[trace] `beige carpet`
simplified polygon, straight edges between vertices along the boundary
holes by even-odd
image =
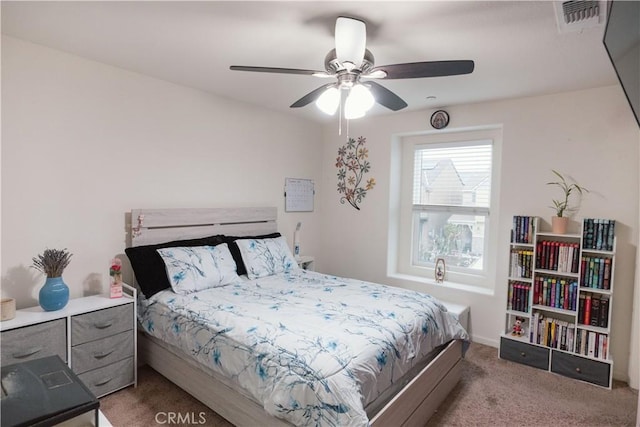
[[[635,425],[637,398],[637,392],[617,382],[611,391],[517,364],[497,359],[497,349],[479,344],[472,344],[463,362],[462,380],[428,423],[427,426],[567,426],[596,427],[607,426],[618,427]],[[226,421],[150,368],[146,366],[138,369],[139,381],[137,389],[130,387],[101,399],[101,409],[115,427],[141,426],[231,426]],[[184,422],[178,423],[179,415]]]

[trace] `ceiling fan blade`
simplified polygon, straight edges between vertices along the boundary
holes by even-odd
[[[352,18],[344,17],[338,17],[336,21],[335,32],[336,58],[342,64],[348,62],[352,63],[355,67],[359,67],[362,63],[365,54],[366,42],[366,25],[363,21]]]
[[[246,66],[237,66],[233,65],[235,66],[230,66],[230,70],[239,71],[261,72],[270,73],[293,74],[308,75],[312,75],[322,77],[333,77],[324,71],[309,70],[301,69],[282,68],[268,67]]]
[[[450,61],[436,61],[408,63],[382,66],[373,68],[370,72],[382,71],[386,73],[386,79],[403,79],[448,76],[453,75],[470,74],[474,69],[474,61],[470,60],[454,60]]]
[[[407,107],[408,104],[397,95],[388,89],[381,85],[373,81],[367,81],[364,85],[369,87],[371,92],[378,103],[389,109],[393,111],[397,111]]]
[[[296,108],[303,107],[317,100],[327,88],[334,86],[336,84],[330,84],[324,85],[318,88],[307,94],[292,104],[289,108]]]

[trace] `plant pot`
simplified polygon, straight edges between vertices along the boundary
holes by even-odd
[[[16,304],[15,299],[11,298],[2,298],[0,301],[0,321],[3,321],[13,319],[15,316]]]
[[[54,278],[47,278],[39,293],[39,305],[46,311],[55,311],[64,308],[68,302],[69,298],[69,289],[61,277],[56,277]]]
[[[555,234],[566,234],[569,219],[566,217],[559,217],[555,216],[553,217],[552,218],[552,232]]]

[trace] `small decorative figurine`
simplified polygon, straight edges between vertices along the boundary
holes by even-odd
[[[122,297],[122,273],[121,269],[122,267],[122,263],[120,259],[115,258],[111,260],[110,273],[111,278],[110,289],[110,298],[118,298]]]
[[[435,279],[437,283],[442,283],[444,280],[446,270],[446,266],[445,261],[443,258],[439,258],[436,260],[435,273]]]
[[[516,317],[516,319],[512,329],[512,334],[513,336],[517,336],[519,337],[524,335],[523,319],[518,317]]]

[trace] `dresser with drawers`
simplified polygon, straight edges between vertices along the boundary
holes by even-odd
[[[135,289],[124,284],[125,296],[113,300],[104,294],[72,299],[62,310],[46,312],[39,306],[16,310],[16,316],[11,320],[0,322],[0,359],[2,366],[54,355],[58,355],[96,396],[100,397],[120,389],[137,383],[136,319]]]

